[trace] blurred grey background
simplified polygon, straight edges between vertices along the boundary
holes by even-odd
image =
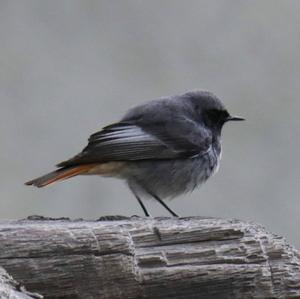
[[[136,0],[102,1],[26,1],[0,0],[0,115],[1,125],[0,218],[20,218],[32,215],[82,217],[91,219],[110,214],[143,215],[139,206],[122,181],[95,177],[80,177],[41,190],[24,186],[25,181],[52,170],[55,164],[79,152],[86,143],[88,136],[106,125],[119,119],[129,107],[157,97],[180,93],[197,88],[212,91],[222,99],[232,113],[246,117],[248,122],[227,124],[223,134],[223,157],[219,173],[201,188],[190,195],[178,198],[168,204],[181,215],[201,215],[237,218],[261,223],[273,232],[285,236],[291,243],[300,247],[299,229],[300,225],[299,138],[300,118],[300,1],[274,1],[196,0],[140,1]],[[153,201],[145,202],[153,215],[166,215],[165,211]]]

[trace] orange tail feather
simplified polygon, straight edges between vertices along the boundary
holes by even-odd
[[[62,168],[32,180],[25,183],[27,185],[32,185],[40,188],[48,185],[52,183],[70,178],[77,175],[86,173],[87,172],[96,165],[92,164],[84,164],[86,165],[74,166],[75,167]]]

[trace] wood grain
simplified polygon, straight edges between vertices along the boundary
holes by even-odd
[[[0,254],[1,266],[20,283],[24,284],[29,291],[40,293],[46,298],[82,298],[86,299],[99,298],[110,299],[167,298],[218,298],[222,299],[233,298],[300,298],[300,254],[282,238],[267,232],[261,225],[237,220],[195,217],[185,218],[157,218],[153,219],[120,217],[115,222],[106,217],[100,221],[70,221],[66,219],[53,220],[36,217],[31,220],[9,221],[0,221]]]

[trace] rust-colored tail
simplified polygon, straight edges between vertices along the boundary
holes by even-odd
[[[37,178],[33,180],[29,181],[24,184],[28,185],[32,185],[40,188],[55,182],[67,179],[77,175],[86,173],[87,172],[92,168],[94,167],[94,164],[84,164],[86,165],[81,165],[72,167],[68,167],[59,169]]]

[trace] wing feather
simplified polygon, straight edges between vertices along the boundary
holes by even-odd
[[[88,144],[81,153],[72,158],[57,165],[59,167],[71,166],[89,163],[115,161],[157,160],[190,157],[200,154],[205,154],[211,146],[211,135],[203,128],[199,128],[195,122],[185,119],[175,119],[172,123],[168,122],[164,123],[161,122],[148,124],[142,123],[122,121],[118,123],[105,127],[100,131],[90,136]]]
[[[153,159],[168,159],[176,157],[179,153],[166,145],[165,143],[136,125],[128,125],[116,124],[115,126],[106,128],[90,136],[88,145],[82,152],[71,159],[60,163],[56,166],[62,167],[87,163],[114,161],[123,161]]]

